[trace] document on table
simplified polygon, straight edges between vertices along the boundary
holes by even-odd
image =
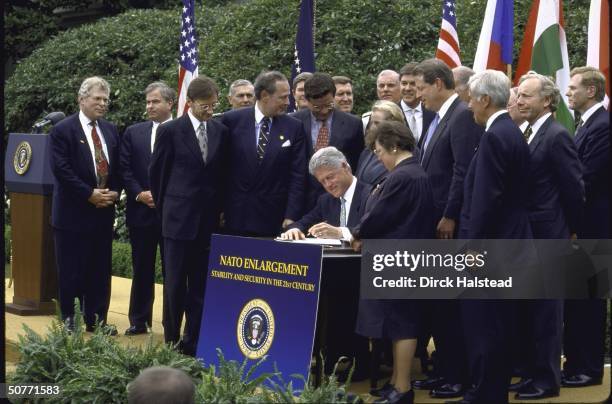
[[[277,241],[288,242],[320,245],[342,246],[342,241],[338,239],[316,238],[307,238],[303,240],[285,240],[278,237],[274,239]]]

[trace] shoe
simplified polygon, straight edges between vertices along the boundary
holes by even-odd
[[[542,389],[537,387],[532,383],[526,386],[515,395],[515,399],[520,400],[531,400],[540,399],[559,396],[559,390],[549,389]]]
[[[518,382],[510,384],[508,388],[508,391],[515,392],[517,392],[533,382],[533,379],[529,378],[521,378]]]
[[[439,387],[445,384],[445,379],[441,377],[431,377],[426,379],[420,380],[413,380],[412,385],[415,389],[424,390],[431,390],[435,388]]]
[[[564,375],[561,380],[561,385],[564,387],[583,387],[595,385],[602,385],[602,378],[591,377],[587,375],[583,374],[576,374],[578,375],[566,376]]]
[[[369,394],[373,396],[382,397],[386,397],[390,392],[394,390],[394,386],[391,384],[387,382],[382,387],[370,390]]]
[[[118,332],[115,326],[110,324],[103,324],[99,325],[100,328],[102,333],[109,336],[117,336]],[[87,325],[86,327],[86,331],[89,332],[95,332],[96,328],[94,325]]]
[[[434,398],[455,398],[463,396],[463,392],[464,393],[462,384],[449,384],[447,383],[430,391],[430,396]]]
[[[75,332],[75,328],[74,319],[71,317],[67,317],[64,321],[63,326],[65,330],[68,334],[72,334]]]
[[[381,403],[390,404],[414,404],[414,392],[412,389],[406,392],[401,393],[394,388],[387,396],[378,400],[374,401],[375,404],[383,404]]]
[[[147,328],[144,326],[136,326],[132,325],[125,331],[125,335],[130,336],[142,334],[147,334],[148,332]]]

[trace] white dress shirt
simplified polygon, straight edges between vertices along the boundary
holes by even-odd
[[[155,121],[152,121],[153,124],[151,136],[151,152],[153,152],[156,138],[156,132],[159,125],[170,121],[173,119],[171,115],[170,118],[160,123]]]
[[[540,117],[532,126],[531,124],[532,133],[529,138],[528,140],[528,144],[530,144],[533,139],[542,125],[552,114],[553,113],[549,112]]]
[[[413,134],[417,143],[422,134],[423,120],[422,104],[420,101],[415,108],[409,106],[402,100],[400,103],[403,112],[405,116],[407,122],[409,123],[412,115],[414,115],[416,123],[416,130]]]

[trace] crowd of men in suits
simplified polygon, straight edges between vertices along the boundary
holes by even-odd
[[[99,76],[85,79],[78,92],[79,112],[58,123],[51,132],[51,164],[55,179],[52,222],[54,229],[62,317],[68,330],[74,330],[74,298],[80,299],[88,332],[98,323],[109,335],[118,333],[106,321],[110,298],[111,251],[115,204],[123,188],[127,195],[127,220],[132,248],[134,277],[132,285],[127,335],[146,333],[152,322],[154,263],[159,245],[163,264],[164,290],[163,322],[165,339],[187,354],[194,355],[199,334],[211,233],[219,231],[240,236],[302,238],[308,235],[352,240],[351,228],[358,220],[369,191],[381,178],[360,171],[360,163],[369,152],[364,136],[374,112],[352,116],[353,90],[350,78],[322,73],[301,73],[291,83],[277,71],[264,71],[252,83],[244,79],[232,82],[227,96],[233,110],[214,115],[220,91],[213,80],[202,75],[191,81],[187,93],[188,113],[173,120],[176,93],[163,82],[152,83],[145,89],[147,121],[129,126],[121,137],[113,124],[103,119],[110,103],[110,85]],[[491,71],[476,74],[466,67],[452,71],[439,60],[408,63],[398,72],[384,69],[377,77],[377,98],[397,104],[417,144],[416,156],[431,182],[437,238],[610,238],[610,162],[609,114],[604,107],[605,77],[590,66],[573,69],[569,88],[560,90],[550,78],[531,72],[521,78],[517,89]],[[500,301],[444,301],[428,301],[420,347],[433,337],[436,348],[435,375],[414,383],[415,388],[428,389],[435,398],[465,397],[460,402],[506,402],[509,377],[506,364],[513,360],[522,381],[509,387],[522,399],[539,399],[558,395],[560,386],[584,386],[602,383],[605,301],[535,300],[516,305]],[[567,92],[570,108],[580,117],[574,138],[553,118],[562,90]],[[530,354],[509,356],[504,348],[521,339]],[[290,92],[296,100],[297,112],[287,115]],[[567,358],[563,375],[559,364],[562,350]],[[503,320],[512,317],[518,324]],[[181,335],[183,314],[186,321]]]

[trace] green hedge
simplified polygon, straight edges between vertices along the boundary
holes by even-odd
[[[130,10],[120,15],[64,32],[51,39],[20,63],[5,87],[6,129],[10,131],[27,131],[36,119],[51,111],[62,110],[68,114],[76,111],[76,94],[80,83],[87,75],[102,75],[111,82],[113,103],[107,116],[121,128],[143,119],[145,108],[142,91],[149,82],[162,79],[174,86],[177,81],[178,31],[180,12],[175,10]],[[315,40],[318,70],[351,76],[355,83],[356,113],[367,110],[375,96],[375,74],[385,68],[400,68],[405,62],[433,56],[437,42],[440,20],[439,4],[390,0],[338,0],[317,3]],[[196,6],[197,28],[201,38],[200,51],[200,72],[216,80],[225,94],[230,82],[238,78],[252,79],[263,69],[278,69],[289,75],[291,65],[298,9],[298,0],[253,0],[212,7],[208,2]],[[566,3],[565,15],[571,65],[584,64],[589,0],[573,0]],[[458,27],[463,61],[470,66],[475,52],[486,0],[463,1],[458,9]],[[518,0],[516,6],[515,62],[520,47],[524,22],[528,14],[529,0]],[[222,108],[228,107],[225,97],[221,97]]]
[[[131,244],[118,241],[113,241],[112,250],[112,275],[131,279],[133,276],[131,249]],[[158,247],[156,259],[155,272],[155,283],[163,283],[161,268],[160,252]]]

